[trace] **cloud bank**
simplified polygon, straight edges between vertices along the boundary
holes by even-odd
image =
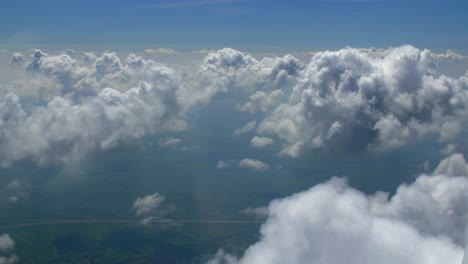
[[[310,62],[300,74],[298,81],[287,101],[280,104],[259,124],[258,133],[276,135],[286,143],[280,154],[296,157],[306,151],[322,148],[334,150],[384,150],[398,147],[421,138],[436,137],[442,144],[453,145],[463,144],[463,131],[467,116],[467,98],[468,75],[455,78],[442,75],[437,72],[437,64],[441,57],[427,50],[420,50],[410,46],[404,46],[390,49],[382,56],[371,56],[366,52],[356,49],[349,48],[337,51],[329,51],[319,52],[313,56]]]
[[[237,136],[253,131],[252,146],[268,146],[267,137],[283,146],[280,155],[297,157],[308,151],[323,149],[334,151],[382,151],[395,148],[418,140],[437,139],[447,152],[463,151],[465,124],[467,120],[468,76],[450,77],[438,72],[437,63],[442,60],[461,60],[452,52],[441,54],[408,46],[376,51],[348,48],[336,51],[316,52],[308,64],[291,55],[257,58],[249,54],[227,48],[208,52],[204,59],[194,64],[170,66],[132,54],[122,58],[116,53],[107,51],[98,56],[90,52],[66,52],[55,54],[34,49],[30,57],[15,52],[8,64],[13,75],[0,84],[0,164],[5,167],[22,160],[31,160],[39,164],[78,160],[91,151],[105,151],[139,139],[149,134],[187,130],[187,114],[196,106],[208,104],[214,97],[224,95],[236,101],[236,109],[260,117],[260,121],[252,121],[234,132]]]

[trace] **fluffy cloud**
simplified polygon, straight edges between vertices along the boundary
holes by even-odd
[[[253,147],[260,148],[265,147],[269,145],[273,144],[273,139],[267,137],[263,137],[255,136],[251,139],[250,143]]]
[[[242,127],[234,131],[234,134],[238,136],[245,134],[254,130],[256,126],[257,122],[256,121],[252,121],[250,122],[249,122]]]
[[[15,243],[14,242],[8,234],[4,234],[0,235],[0,264],[12,264],[17,262],[18,261],[18,257],[13,253],[11,252],[15,249],[14,248]]]
[[[295,77],[303,69],[303,64],[296,58],[290,55],[282,57],[277,57],[273,58],[267,57],[257,60],[252,56],[229,48],[225,48],[214,52],[212,52],[207,55],[201,68],[202,72],[216,78],[221,86],[226,87],[234,87],[251,91],[257,91],[261,89],[271,89],[277,87],[282,87]]]
[[[3,234],[1,235],[0,236],[0,251],[8,251],[14,248],[14,242],[8,234]]]
[[[325,148],[340,150],[362,150],[366,149],[381,150],[398,147],[408,142],[424,137],[438,137],[440,142],[446,144],[457,144],[463,141],[462,125],[468,117],[467,105],[468,101],[468,79],[467,75],[455,78],[439,74],[436,66],[441,57],[427,50],[420,50],[410,46],[403,46],[398,48],[390,49],[382,56],[372,56],[360,50],[348,48],[344,50],[319,52],[315,54],[306,68],[300,73],[299,80],[287,99],[277,106],[259,125],[259,134],[275,134],[287,143],[281,153],[294,157],[310,149]]]
[[[317,185],[308,190],[283,199],[274,200],[268,207],[268,218],[261,228],[261,236],[259,241],[248,248],[239,259],[220,250],[209,263],[291,263],[295,264],[312,263],[412,263],[462,263],[464,241],[463,237],[468,213],[467,201],[468,185],[468,176],[429,175],[421,175],[414,183],[400,186],[395,195],[389,198],[381,193],[368,196],[348,186],[345,180],[336,178],[328,182]],[[447,159],[452,161],[460,158],[456,155]],[[455,164],[460,161],[450,162],[446,160],[441,163]]]
[[[164,202],[165,198],[165,197],[156,192],[156,193],[142,197],[138,197],[134,202],[133,204],[133,208],[135,211],[137,216],[146,216],[154,213],[157,208]]]
[[[104,53],[102,57],[96,59],[93,70],[89,70],[67,55],[51,56],[37,50],[33,55],[34,59],[27,67],[37,75],[44,75],[61,81],[62,96],[56,96],[45,104],[36,106],[24,105],[20,97],[11,91],[0,97],[0,140],[2,145],[0,153],[0,164],[5,166],[22,159],[32,159],[40,164],[73,160],[92,150],[106,150],[123,143],[138,139],[146,134],[164,131],[178,131],[186,129],[183,107],[178,102],[176,93],[183,86],[178,72],[167,67],[145,61],[134,55],[129,55],[124,67],[115,53]],[[110,83],[115,80],[125,77],[127,75],[133,76],[129,79],[139,79],[137,86],[121,91],[111,88],[98,89],[97,95],[67,96],[63,94],[67,88],[75,92],[84,81],[92,83],[96,81]],[[89,72],[93,72],[93,79],[89,81]]]
[[[105,52],[99,56],[92,53],[68,52],[57,54],[35,50],[28,61],[20,54],[14,54],[11,61],[15,77],[0,84],[0,164],[5,166],[19,160],[30,159],[40,164],[74,160],[91,151],[109,149],[153,133],[186,130],[186,117],[193,107],[210,102],[212,98],[222,93],[238,101],[236,109],[266,116],[260,123],[253,121],[234,133],[238,135],[256,130],[258,137],[277,137],[283,144],[282,155],[297,156],[305,151],[321,148],[336,150],[383,150],[397,147],[417,139],[433,136],[446,146],[447,152],[462,151],[464,124],[467,118],[468,76],[454,78],[439,74],[436,66],[438,61],[459,58],[450,52],[443,55],[406,46],[380,51],[372,51],[347,48],[339,51],[316,52],[307,66],[291,55],[257,58],[249,54],[227,48],[209,52],[199,65],[168,66],[131,54],[122,59],[115,52]]]
[[[449,176],[457,176],[468,175],[468,166],[462,154],[454,154],[449,157],[441,161],[437,167],[436,168],[434,172],[435,175],[439,175],[443,174]]]
[[[264,171],[269,169],[270,167],[268,164],[262,161],[248,158],[246,158],[239,161],[239,167],[243,168],[247,168],[252,169],[258,171]]]
[[[388,200],[388,194],[379,193],[375,196],[372,204],[374,213],[378,215],[403,220],[415,227],[424,234],[435,236],[447,236],[455,242],[459,244],[463,244],[465,239],[464,234],[465,229],[468,222],[468,172],[461,169],[466,169],[467,165],[462,155],[455,154],[440,163],[433,176],[423,175],[419,176],[414,183],[400,185],[395,194]]]

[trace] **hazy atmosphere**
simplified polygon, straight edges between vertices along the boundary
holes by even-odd
[[[27,263],[85,263],[324,264],[467,264],[464,254],[468,238],[468,28],[468,4],[463,1],[335,0],[289,1],[243,0],[129,1],[26,1],[4,2],[0,11],[0,214],[0,264]]]

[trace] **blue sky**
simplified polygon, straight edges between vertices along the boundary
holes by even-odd
[[[70,47],[135,48],[160,46],[177,48],[214,47],[228,46],[249,49],[311,49],[338,48],[346,46],[363,47],[385,47],[407,44],[439,50],[449,49],[464,52],[468,44],[468,2],[453,0],[440,1],[400,0],[293,0],[289,1],[263,0],[120,0],[89,0],[73,1],[51,0],[38,1],[24,0],[5,0],[0,5],[0,48],[44,46],[65,48]]]

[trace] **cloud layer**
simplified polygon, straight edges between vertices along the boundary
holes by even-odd
[[[448,152],[459,150],[465,144],[463,134],[467,116],[468,76],[449,77],[439,73],[437,67],[438,61],[459,60],[453,53],[438,54],[408,46],[377,51],[349,48],[336,51],[317,52],[307,65],[291,55],[257,58],[249,54],[227,48],[209,52],[203,60],[194,65],[169,66],[131,54],[122,59],[114,52],[105,52],[100,56],[87,52],[83,53],[69,52],[50,54],[40,50],[33,51],[30,59],[19,53],[14,53],[9,65],[12,76],[0,84],[0,164],[7,166],[18,160],[30,159],[40,164],[73,160],[95,150],[104,151],[124,143],[138,139],[148,134],[185,130],[187,114],[195,106],[209,103],[215,96],[223,94],[237,100],[237,110],[253,113],[261,112],[263,117],[259,122],[253,121],[234,133],[239,135],[252,131],[258,134],[252,140],[252,146],[268,146],[267,137],[284,144],[280,154],[296,157],[307,151],[320,148],[335,150],[384,150],[398,147],[416,139],[435,137],[445,146]]]

